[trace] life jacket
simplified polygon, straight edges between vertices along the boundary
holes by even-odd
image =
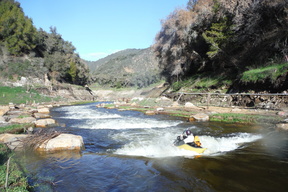
[[[201,146],[201,142],[200,141],[199,136],[194,136],[194,142],[199,148]]]

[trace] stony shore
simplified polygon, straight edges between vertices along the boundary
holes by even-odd
[[[33,147],[34,150],[39,151],[54,151],[71,150],[80,151],[84,148],[83,137],[71,134],[64,134],[56,132],[50,132],[42,131],[42,129],[58,125],[58,123],[49,115],[51,107],[59,106],[59,103],[47,104],[24,105],[24,104],[19,105],[15,105],[11,103],[7,106],[0,106],[0,134],[0,143],[6,144],[10,149],[15,150],[20,150],[24,147]],[[6,130],[2,130],[3,127],[8,127],[11,126],[11,129]],[[38,132],[34,131],[35,128],[43,128],[38,130]],[[13,133],[23,133],[21,134],[11,134]]]
[[[127,101],[116,101],[112,104],[104,105],[97,107],[117,108],[120,110],[134,110],[141,111],[148,115],[152,115],[161,114],[181,117],[183,120],[192,121],[218,121],[232,123],[237,123],[262,124],[269,124],[276,128],[288,130],[288,126],[287,122],[288,112],[284,110],[272,111],[274,110],[257,109],[253,109],[234,107],[226,107],[204,106],[196,106],[192,104],[194,103],[187,102],[184,104],[180,104],[168,98],[164,97],[159,97],[157,98],[150,98],[146,99],[142,98],[135,98],[131,100]]]

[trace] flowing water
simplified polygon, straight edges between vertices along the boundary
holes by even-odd
[[[96,108],[96,103],[83,105],[55,107],[50,113],[60,124],[64,124],[67,126],[52,128],[63,132],[82,135],[86,148],[81,153],[71,152],[66,152],[47,154],[41,154],[27,153],[23,155],[25,165],[29,173],[29,180],[35,191],[84,192],[104,191],[123,192],[129,191],[133,192],[142,191],[199,191],[203,192],[210,191],[229,191],[233,192],[242,191],[253,191],[257,192],[270,191],[288,191],[288,134],[259,126],[254,126],[205,122],[207,123],[191,123],[172,117],[158,115],[154,116],[147,116],[135,111],[120,111],[113,109]],[[185,129],[189,129],[195,134],[199,135],[202,145],[207,149],[201,156],[196,153],[174,147],[173,142],[178,135],[182,133]]]

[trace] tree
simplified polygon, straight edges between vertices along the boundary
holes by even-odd
[[[20,55],[24,53],[28,53],[36,47],[36,43],[37,31],[33,24],[32,20],[24,15],[23,11],[21,8],[19,3],[15,3],[14,0],[4,0],[0,2],[0,40],[5,42],[9,52],[13,55]]]
[[[217,55],[218,52],[222,50],[223,51],[221,47],[224,47],[226,42],[227,42],[232,35],[233,33],[231,29],[231,21],[229,21],[228,17],[223,17],[225,18],[220,19],[220,21],[213,23],[209,30],[206,30],[202,35],[208,44],[210,45],[209,50],[207,53],[208,57],[212,58]]]
[[[73,61],[70,62],[70,67],[68,73],[71,78],[72,82],[75,82],[77,75],[77,67],[75,62]]]

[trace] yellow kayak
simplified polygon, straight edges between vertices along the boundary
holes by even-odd
[[[184,136],[184,138],[179,136],[178,136],[176,140],[174,141],[174,145],[179,148],[182,149],[183,149],[196,152],[199,153],[199,154],[204,152],[207,148],[203,148],[201,147],[201,143],[199,137],[200,136],[194,136],[194,142],[189,142],[185,143],[184,141],[187,137]]]
[[[199,153],[203,153],[207,148],[197,147],[191,147],[193,146],[186,144],[181,145],[177,146],[178,148],[192,151]]]

